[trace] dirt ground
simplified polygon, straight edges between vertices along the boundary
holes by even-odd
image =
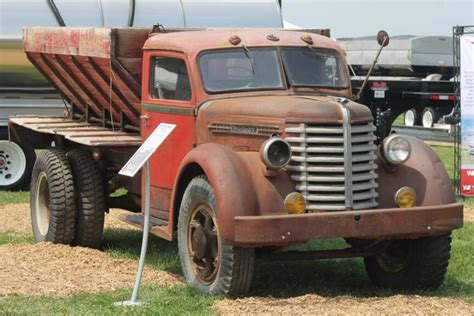
[[[470,305],[462,301],[448,298],[399,295],[390,297],[376,298],[358,298],[347,296],[343,296],[332,298],[327,298],[316,295],[306,295],[287,299],[263,298],[253,297],[241,299],[216,301],[213,306],[214,311],[219,315],[238,315],[242,314],[249,315],[346,315],[350,314],[365,315],[474,315],[474,305]]]

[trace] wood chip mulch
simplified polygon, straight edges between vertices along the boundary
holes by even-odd
[[[342,296],[331,298],[327,298],[317,295],[312,294],[286,299],[264,298],[252,297],[234,300],[225,299],[214,303],[213,308],[217,315],[375,315],[474,315],[474,306],[463,301],[449,298],[433,297],[425,297],[414,295],[397,295],[389,297],[361,298],[346,296]]]
[[[0,207],[0,231],[13,232],[23,234],[31,235],[32,233],[30,214],[30,205],[27,203],[23,203],[19,204],[9,204],[3,207]],[[116,209],[111,209],[105,218],[105,228],[131,230],[140,230],[137,227],[126,223],[120,220],[119,217],[125,214],[132,214],[124,210]]]
[[[38,244],[9,244],[0,246],[0,296],[19,295],[35,296],[44,295],[59,297],[68,295],[72,293],[83,292],[95,293],[133,287],[136,274],[137,260],[129,260],[115,259],[100,251],[81,247],[73,247],[48,243],[40,243]],[[181,278],[170,273],[145,267],[142,283],[151,283],[163,286],[170,286],[183,284]]]

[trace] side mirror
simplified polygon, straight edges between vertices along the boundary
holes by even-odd
[[[377,42],[379,43],[380,47],[378,52],[363,82],[360,88],[358,93],[354,98],[354,100],[358,101],[361,97],[365,87],[372,72],[374,68],[378,61],[379,56],[384,47],[386,47],[389,43],[389,36],[387,32],[383,30],[382,30],[378,32],[377,37]]]
[[[387,32],[383,30],[380,30],[377,34],[377,41],[380,46],[386,47],[389,43],[389,36]]]

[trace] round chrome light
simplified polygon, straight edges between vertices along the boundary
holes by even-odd
[[[382,147],[383,153],[384,158],[390,163],[396,165],[401,164],[407,161],[411,154],[411,148],[410,144],[407,139],[401,136],[397,135],[392,135],[384,139]]]
[[[288,142],[278,137],[272,137],[263,143],[260,150],[260,157],[267,167],[274,169],[281,168],[285,167],[289,162],[291,158],[291,148]]]

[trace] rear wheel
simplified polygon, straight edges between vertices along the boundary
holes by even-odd
[[[451,238],[449,234],[444,236],[426,237],[413,240],[401,240],[393,241],[391,245],[381,253],[375,256],[364,258],[365,267],[372,282],[379,286],[404,289],[428,289],[433,290],[438,288],[442,284],[447,268],[449,262],[451,245]]]
[[[232,295],[238,295],[245,294],[249,289],[253,275],[254,263],[254,249],[234,246],[220,236],[217,220],[218,211],[215,196],[206,178],[202,176],[193,179],[188,186],[184,194],[178,221],[178,236],[179,254],[184,277],[189,285],[208,295],[217,295],[221,294]]]
[[[412,126],[419,125],[420,117],[419,113],[413,108],[411,109],[410,109],[404,113],[404,125],[407,126]]]
[[[74,235],[75,213],[75,196],[74,191],[73,178],[70,166],[64,152],[55,150],[48,150],[38,157],[35,163],[32,174],[30,199],[31,211],[31,218],[34,238],[36,242],[49,241],[54,243],[69,244],[73,239]]]
[[[18,190],[25,189],[30,183],[32,170],[36,157],[35,151],[30,145],[26,144],[21,146],[13,142],[6,140],[0,140],[0,190]]]
[[[75,235],[73,244],[86,247],[94,248],[98,248],[102,245],[105,210],[105,204],[104,187],[99,166],[92,158],[90,152],[86,150],[76,149],[68,152],[68,157],[72,170],[74,178],[74,185],[76,193],[76,222]]]
[[[438,122],[439,117],[438,113],[432,108],[428,107],[424,109],[422,113],[422,125],[425,127],[433,127],[434,124]]]

